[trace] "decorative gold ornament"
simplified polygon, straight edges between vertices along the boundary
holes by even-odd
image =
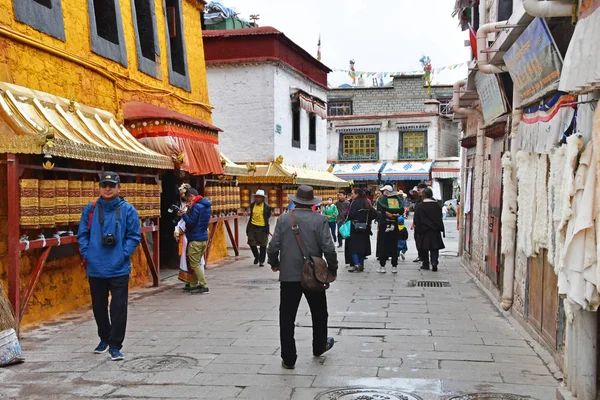
[[[74,113],[76,111],[75,102],[76,102],[75,97],[71,97],[69,103],[68,110],[70,113]]]
[[[284,156],[280,155],[276,158],[275,162],[276,164],[281,165],[283,162],[283,157]]]
[[[249,173],[250,172],[256,172],[257,169],[255,164],[253,163],[248,163],[247,162],[246,167]]]
[[[48,160],[42,164],[43,168],[47,170],[52,170],[55,166],[56,165]]]
[[[178,154],[174,157],[175,162],[178,164],[183,164],[185,159],[185,154],[186,153],[182,152]]]
[[[330,173],[332,173],[334,169],[334,166],[332,165],[326,170]]]

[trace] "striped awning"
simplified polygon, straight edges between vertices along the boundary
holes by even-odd
[[[457,156],[456,158],[448,159],[436,160],[433,165],[431,174],[433,179],[456,179],[460,177],[460,160]]]
[[[104,110],[91,107],[47,93],[8,83],[0,82],[0,128],[3,121],[9,129],[0,129],[0,152],[39,154],[86,161],[160,169],[174,169],[174,164],[171,158],[152,150],[136,140],[126,128],[118,124],[114,115]]]
[[[336,164],[333,170],[333,174],[339,178],[346,180],[361,181],[372,180],[377,181],[379,178],[379,174],[385,163],[381,162],[369,163],[364,163],[354,163]]]

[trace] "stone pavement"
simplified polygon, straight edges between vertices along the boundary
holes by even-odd
[[[448,221],[447,249],[442,253],[439,273],[421,272],[412,260],[416,255],[413,240],[409,241],[410,250],[397,275],[376,273],[374,256],[369,258],[364,274],[351,274],[341,265],[338,279],[328,293],[331,335],[336,339],[335,347],[323,357],[312,358],[310,316],[306,302],[302,302],[296,329],[299,358],[295,370],[285,370],[280,367],[278,329],[278,283],[270,269],[253,266],[248,252],[239,260],[207,272],[211,294],[192,296],[183,292],[175,277],[163,282],[165,290],[149,296],[139,296],[150,289],[142,289],[132,296],[128,332],[124,348],[125,362],[111,362],[106,354],[94,355],[92,351],[98,341],[91,312],[85,311],[25,332],[21,341],[27,362],[0,370],[0,397],[73,399],[80,398],[161,398],[309,400],[332,388],[363,386],[396,389],[415,394],[426,400],[445,399],[454,394],[470,392],[500,392],[528,395],[539,400],[553,400],[558,383],[529,343],[498,310],[459,265],[456,253],[456,221]],[[442,288],[407,287],[410,281],[422,279],[447,280],[451,286]]]

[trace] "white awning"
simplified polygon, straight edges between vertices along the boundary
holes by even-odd
[[[381,173],[381,179],[384,181],[411,180],[430,180],[430,171],[433,163],[429,161],[422,162],[418,161],[407,161],[405,162],[396,162],[386,163],[386,164]]]
[[[333,174],[342,179],[347,180],[378,180],[378,175],[384,164],[383,162],[371,163],[364,163],[356,163],[336,164],[333,171]]]
[[[460,177],[460,161],[458,157],[449,159],[436,160],[433,165],[431,174],[433,179],[456,179]]]

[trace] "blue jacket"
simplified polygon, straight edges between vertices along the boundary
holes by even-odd
[[[208,241],[208,227],[212,212],[211,209],[213,204],[206,198],[202,198],[196,201],[188,212],[182,216],[186,224],[186,236],[188,241]]]
[[[135,208],[121,197],[108,202],[99,197],[93,211],[91,229],[88,229],[89,216],[92,208],[91,202],[83,210],[77,235],[80,253],[87,263],[87,276],[98,278],[111,278],[129,275],[131,271],[131,264],[130,257],[141,242],[140,222],[138,214]],[[102,235],[114,234],[116,238],[116,244],[112,246],[103,245],[101,240]],[[104,223],[101,227],[99,220],[99,207],[103,207]],[[120,220],[117,225],[116,212],[118,205],[120,209]]]

